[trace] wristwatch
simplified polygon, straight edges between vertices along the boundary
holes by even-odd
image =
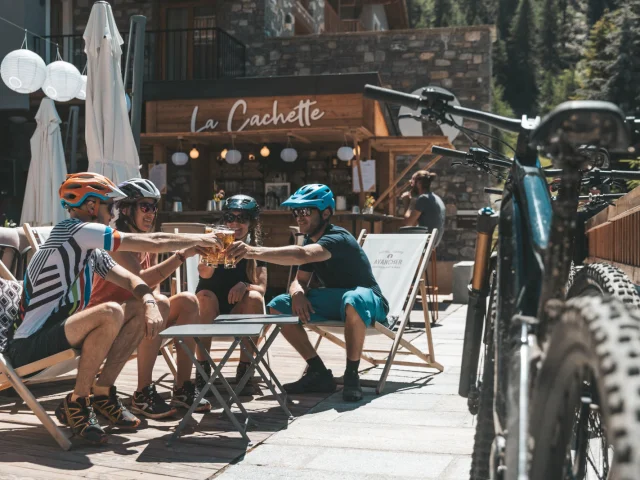
[[[157,307],[157,302],[154,300],[148,300],[144,301],[144,304],[148,304],[153,305]]]

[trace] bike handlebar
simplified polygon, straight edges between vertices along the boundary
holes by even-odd
[[[519,133],[526,129],[520,120],[468,108],[450,105],[446,102],[454,101],[454,97],[428,88],[424,88],[422,96],[405,93],[371,85],[365,85],[364,94],[366,98],[407,107],[413,110],[424,109],[431,110],[431,113],[447,113],[463,117],[468,119],[477,120],[503,130]],[[436,104],[443,111],[437,112],[435,108]]]
[[[640,171],[631,171],[609,170],[596,170],[592,172],[597,173],[602,176],[611,178],[615,179],[626,180],[640,180]],[[542,171],[546,177],[557,177],[561,176],[563,169],[546,169]],[[589,172],[585,172],[585,176],[589,176]]]
[[[456,158],[466,161],[472,160],[476,160],[476,155],[472,152],[467,152],[436,146],[432,146],[432,152],[434,154]],[[482,159],[477,159],[479,163],[480,161],[489,165],[505,168],[511,168],[512,162],[509,161],[491,158],[483,155]]]

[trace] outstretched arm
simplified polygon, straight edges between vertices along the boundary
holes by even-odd
[[[148,234],[124,233],[120,232],[121,242],[118,251],[140,252],[161,253],[185,249],[197,246],[211,248],[218,250],[222,250],[222,242],[213,234],[201,234],[203,235],[188,234],[152,233]]]
[[[325,248],[317,244],[302,246],[295,246],[295,245],[280,247],[261,247],[248,245],[243,242],[236,242],[227,249],[227,254],[239,259],[244,258],[253,259],[285,266],[300,265],[311,263],[325,261],[331,259],[331,253]]]

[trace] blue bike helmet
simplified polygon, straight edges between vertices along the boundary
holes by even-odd
[[[321,184],[309,184],[300,188],[284,202],[283,201],[282,206],[294,208],[310,207],[314,207],[322,211],[327,208],[331,208],[333,213],[335,210],[335,200],[332,192],[328,186]]]
[[[249,196],[238,194],[240,195],[235,195],[227,199],[222,208],[223,211],[232,210],[242,210],[248,212],[252,219],[256,219],[258,217],[260,210],[258,205],[255,199]]]

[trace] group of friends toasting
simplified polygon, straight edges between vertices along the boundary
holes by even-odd
[[[97,173],[85,172],[68,176],[59,189],[60,201],[71,217],[53,227],[50,237],[33,256],[24,277],[20,314],[8,346],[8,353],[15,369],[73,347],[81,351],[75,387],[56,408],[57,419],[87,441],[100,444],[109,440],[97,416],[113,426],[126,429],[138,429],[141,416],[157,419],[174,416],[180,408],[191,408],[206,380],[198,374],[192,377],[192,363],[182,348],[176,351],[177,371],[169,400],[157,393],[152,374],[163,341],[158,334],[169,326],[213,323],[220,314],[263,314],[269,264],[299,266],[287,293],[276,296],[266,306],[268,313],[296,315],[301,322],[282,328],[282,334],[309,365],[301,379],[283,386],[289,394],[328,393],[336,391],[336,382],[308,338],[304,324],[340,320],[345,324],[346,364],[342,394],[345,401],[359,401],[362,397],[358,371],[367,327],[386,318],[389,307],[375,279],[368,258],[350,232],[331,223],[336,201],[328,186],[315,183],[301,187],[281,205],[289,208],[304,238],[304,244],[269,248],[262,245],[259,205],[247,195],[233,195],[224,204],[221,225],[212,226],[205,234],[155,233],[160,192],[150,180],[135,178],[117,185]],[[160,294],[159,286],[190,257],[200,255],[199,282],[195,293],[183,292],[170,297]],[[116,378],[135,351],[139,379],[129,409],[122,404],[115,386]],[[192,339],[183,339],[209,375],[211,370],[205,354]],[[251,362],[243,350],[235,377],[242,378]],[[257,385],[249,380],[240,395],[256,394]],[[212,406],[205,397],[196,405],[196,411],[207,412]],[[322,287],[308,288],[313,274]],[[174,252],[160,263],[157,254]],[[202,342],[203,349],[210,349],[211,340]]]

